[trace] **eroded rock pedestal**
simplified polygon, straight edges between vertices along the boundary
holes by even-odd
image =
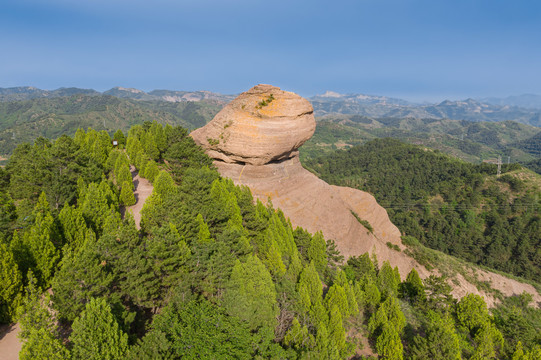
[[[360,255],[366,252],[376,252],[380,261],[389,260],[404,276],[415,266],[422,274],[425,270],[401,252],[388,248],[387,242],[401,246],[399,230],[391,223],[385,210],[367,193],[350,188],[331,186],[303,168],[298,157],[298,148],[313,135],[316,126],[312,107],[307,100],[293,93],[268,85],[258,85],[239,96],[224,108],[210,123],[191,134],[197,144],[201,145],[212,158],[216,159],[215,164],[222,176],[230,178],[238,185],[247,185],[255,196],[265,203],[269,199],[289,217],[293,225],[302,227],[312,233],[322,231],[325,238],[335,240],[338,248],[345,257]],[[374,231],[370,232],[356,218],[352,212],[372,226]]]

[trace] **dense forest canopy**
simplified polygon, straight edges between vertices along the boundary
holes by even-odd
[[[345,359],[353,356],[392,359],[535,359],[541,356],[541,312],[529,306],[532,299],[527,294],[506,299],[490,313],[482,297],[471,294],[458,301],[450,296],[450,285],[436,275],[422,281],[414,270],[403,280],[387,261],[381,265],[374,254],[350,258],[344,263],[332,240],[296,228],[271,204],[254,203],[249,189],[235,186],[230,180],[221,178],[209,159],[182,128],[148,122],[130,128],[127,138],[120,130],[113,134],[120,147],[113,147],[107,131],[77,130],[73,138],[64,136],[53,142],[43,138],[16,148],[5,169],[0,169],[0,312],[1,322],[19,321],[23,343],[20,359],[174,359],[178,358],[247,359]],[[134,166],[141,176],[152,182],[154,189],[144,206],[139,230],[129,212],[122,218],[121,209],[133,203],[130,166]],[[421,190],[411,187],[410,199]],[[454,196],[459,199],[462,192],[455,189]]]
[[[306,166],[314,171],[323,179],[332,184],[355,187],[374,194],[379,203],[387,209],[392,220],[404,234],[413,236],[427,246],[479,264],[537,281],[541,275],[541,189],[538,175],[522,170],[518,164],[502,165],[502,177],[496,177],[497,166],[493,164],[473,164],[454,159],[439,153],[391,139],[376,139],[364,145],[337,152],[306,162]]]
[[[315,135],[301,149],[301,159],[315,158],[324,153],[329,153],[339,148],[346,148],[363,144],[373,139],[390,137],[407,143],[424,146],[476,164],[489,160],[497,160],[500,155],[504,163],[511,162],[521,162],[536,172],[536,167],[530,167],[530,162],[539,158],[541,142],[540,140],[541,132],[540,128],[511,121],[497,122],[474,122],[461,120],[439,119],[391,118],[372,118],[355,115],[336,115],[319,117]]]

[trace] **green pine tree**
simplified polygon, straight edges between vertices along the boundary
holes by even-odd
[[[261,327],[269,327],[274,329],[278,312],[275,287],[269,272],[260,260],[256,256],[248,255],[246,263],[241,263],[238,259],[233,268],[230,279],[226,286],[226,290],[224,296],[224,305],[228,313],[239,318],[247,323],[251,330],[255,330]]]
[[[126,206],[130,206],[135,205],[136,201],[134,193],[132,188],[134,184],[130,181],[124,181],[122,184],[120,196],[120,201],[122,205]]]
[[[381,359],[392,360],[403,360],[403,346],[399,334],[396,332],[394,327],[384,323],[381,333],[378,337],[376,341],[376,350],[379,355]]]
[[[100,298],[92,298],[79,317],[75,319],[72,325],[72,332],[69,338],[73,345],[72,352],[72,359],[82,359],[86,360],[99,359],[124,359],[128,350],[128,336],[120,330],[119,326],[113,315],[109,306],[105,300]]]
[[[0,261],[0,323],[9,323],[15,314],[15,311],[20,303],[23,287],[22,276],[16,263],[12,252],[5,243],[0,242],[0,254],[2,254]]]
[[[53,360],[67,360],[71,358],[68,350],[63,346],[62,341],[54,336],[51,332],[46,329],[41,328],[31,332],[26,340],[23,342],[21,350],[19,353],[19,359],[22,360],[48,359]]]
[[[153,183],[154,187],[153,192],[157,194],[164,199],[172,196],[176,193],[177,189],[174,181],[168,172],[162,169],[155,178]]]

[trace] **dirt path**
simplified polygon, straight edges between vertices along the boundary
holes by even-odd
[[[17,336],[20,331],[19,324],[14,324],[12,325],[2,325],[0,328],[0,360],[17,360],[19,352],[21,349],[22,345],[20,341]]]
[[[141,215],[140,213],[147,198],[152,193],[153,187],[151,183],[146,179],[139,176],[138,172],[134,166],[131,166],[130,169],[135,188],[134,193],[136,201],[136,204],[127,208],[124,210],[132,213],[138,230],[140,228]]]

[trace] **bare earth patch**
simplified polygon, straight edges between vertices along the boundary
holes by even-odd
[[[136,204],[125,209],[124,212],[131,212],[134,218],[136,225],[137,229],[140,229],[141,213],[140,213],[146,200],[151,193],[153,189],[153,185],[146,179],[139,176],[137,169],[132,165],[130,169],[132,175],[132,179],[134,183],[135,188],[134,193],[136,201]]]
[[[0,360],[16,360],[19,358],[18,354],[21,349],[22,345],[18,337],[17,336],[20,331],[19,324],[14,324],[10,325],[0,325]]]

